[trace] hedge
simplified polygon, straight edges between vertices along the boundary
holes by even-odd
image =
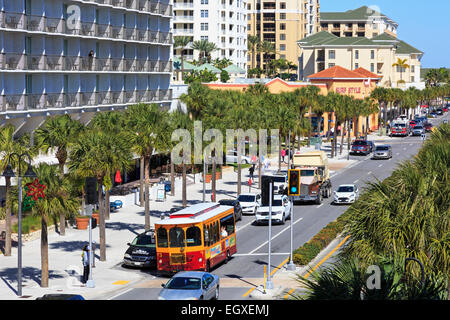
[[[307,265],[311,261],[327,246],[343,231],[349,215],[347,211],[339,217],[335,221],[331,222],[318,233],[309,241],[299,248],[293,251],[293,260],[295,264],[300,265]]]

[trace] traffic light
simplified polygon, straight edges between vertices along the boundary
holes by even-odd
[[[97,219],[93,217],[89,218],[91,219],[91,229],[95,229],[97,226]]]
[[[300,170],[298,169],[290,169],[288,173],[288,195],[291,196],[299,196],[300,194]]]
[[[274,197],[273,182],[273,178],[269,176],[262,176],[261,183],[262,181],[261,190],[261,205],[264,206],[269,206],[270,198],[271,197],[272,198],[272,202],[273,204]],[[270,194],[270,184],[272,184],[272,194]]]
[[[85,188],[86,200],[86,204],[96,204],[98,201],[97,185],[97,181],[95,177],[93,178],[86,178],[85,181]]]

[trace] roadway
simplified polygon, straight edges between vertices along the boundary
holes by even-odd
[[[243,300],[248,299],[248,291],[258,285],[263,277],[264,266],[268,261],[268,227],[254,225],[254,216],[243,216],[242,221],[237,222],[237,242],[238,252],[227,264],[223,264],[212,270],[212,273],[219,275],[223,284],[227,283],[231,285],[221,286],[220,299],[235,300]],[[423,144],[421,137],[411,137],[400,138],[384,141],[376,141],[376,144],[391,144],[393,152],[393,158],[389,160],[372,160],[370,156],[350,156],[350,159],[360,160],[353,165],[340,170],[331,176],[333,190],[342,184],[357,184],[362,193],[367,182],[386,179],[397,168],[398,164],[415,156]],[[293,221],[294,229],[294,249],[299,247],[308,241],[324,227],[345,212],[348,206],[339,206],[331,205],[332,198],[327,198],[321,205],[313,204],[294,205]],[[290,223],[288,219],[285,225],[272,225],[271,260],[271,270],[282,265],[289,256],[290,248]],[[151,284],[137,288],[132,288],[113,297],[110,299],[156,299],[161,287]],[[435,125],[450,117],[448,113],[442,117],[430,120]],[[169,279],[159,279],[164,282]],[[157,279],[154,275],[150,279]]]

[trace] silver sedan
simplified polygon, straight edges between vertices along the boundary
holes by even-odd
[[[392,147],[389,145],[378,145],[380,146],[376,146],[376,147],[373,154],[373,159],[388,159],[392,158]]]
[[[207,272],[197,271],[182,271],[174,275],[166,284],[162,284],[163,288],[159,294],[158,300],[217,300],[219,297],[219,276],[211,274]]]

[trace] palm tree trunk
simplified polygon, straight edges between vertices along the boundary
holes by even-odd
[[[110,218],[110,192],[105,186],[105,209],[104,207],[105,213],[105,220],[109,220]]]
[[[5,230],[6,234],[5,243],[5,249],[4,256],[11,256],[11,249],[12,245],[11,236],[11,208],[9,198],[9,190],[11,186],[11,178],[9,177],[5,177],[5,181],[6,203],[6,210],[5,225],[6,223]]]
[[[46,288],[48,287],[49,274],[48,257],[48,229],[47,231],[48,221],[47,215],[44,211],[41,214],[41,287]]]
[[[186,170],[186,166],[185,161],[183,156],[182,169],[182,203],[183,207],[186,207],[187,205],[187,191]]]
[[[342,155],[343,151],[344,139],[345,135],[344,132],[345,122],[341,124],[341,140],[340,151],[340,155]]]
[[[99,229],[100,251],[100,261],[106,261],[106,233],[105,229],[106,227],[105,220],[105,216],[104,205],[102,189],[103,181],[103,177],[97,179],[98,191],[99,213]]]
[[[66,225],[65,212],[60,212],[60,236],[65,236],[65,227]],[[59,170],[60,178],[63,179],[64,175],[64,167],[65,163],[61,161],[59,161]],[[59,151],[58,153],[60,153]]]
[[[322,115],[324,114],[318,114],[318,134],[320,138],[321,136],[321,132],[322,128],[321,124],[322,120]]]
[[[145,159],[144,161],[144,156],[141,156],[140,159],[140,206],[143,207],[144,205],[144,165]]]
[[[310,147],[311,143],[312,127],[312,115],[311,117],[312,110],[310,106],[308,113],[309,115],[309,124],[308,141],[308,147]]]
[[[238,168],[237,185],[237,195],[238,197],[241,193],[242,173],[242,168],[241,161],[242,163],[241,152],[241,142],[239,142],[238,155],[238,159],[237,164]]]
[[[150,160],[151,156],[146,156],[145,159],[145,211],[144,209],[145,215],[145,229],[146,231],[150,230],[150,197],[149,193],[150,173]]]
[[[351,144],[351,140],[350,129],[351,129],[350,124],[350,119],[348,119],[347,122],[347,145],[348,157],[347,157],[349,160],[349,156]]]
[[[181,51],[181,66],[180,71],[181,75],[180,79],[182,82],[183,78],[184,64],[184,48],[182,48]]]
[[[279,135],[279,141],[278,156],[278,172],[282,171],[281,170],[281,147],[282,149],[281,144],[281,140],[282,138],[280,133]]]
[[[170,168],[171,170],[170,178],[171,182],[171,196],[174,196],[175,192],[175,169],[173,161],[171,160]]]

